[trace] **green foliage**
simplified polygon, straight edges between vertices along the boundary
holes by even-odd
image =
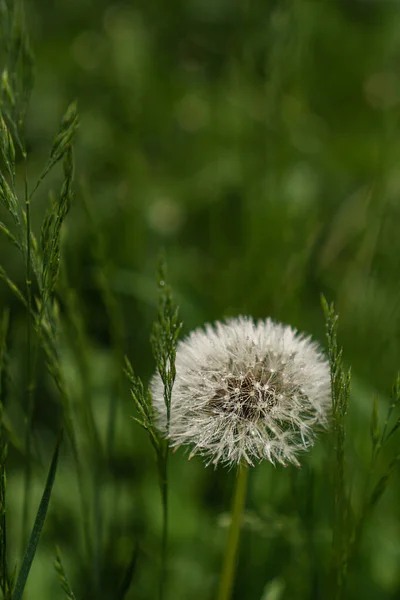
[[[131,557],[125,571],[124,576],[116,596],[116,600],[124,600],[128,593],[130,589],[136,567],[138,554],[138,545],[135,543]]]
[[[2,62],[2,70],[0,90],[0,109],[2,114],[11,128],[12,134],[8,134],[8,151],[4,154],[7,167],[11,166],[10,173],[13,173],[15,154],[13,136],[23,154],[25,152],[24,135],[24,120],[34,81],[34,61],[29,39],[25,25],[25,18],[22,7],[22,3],[2,0],[0,10],[0,55]]]
[[[346,416],[348,408],[350,389],[350,371],[346,371],[343,362],[343,350],[339,348],[337,338],[338,320],[333,303],[329,305],[322,295],[322,305],[325,313],[328,344],[328,354],[330,366],[331,378],[332,410],[332,431],[335,442],[334,485],[334,513],[332,530],[333,534],[333,564],[335,584],[335,591],[334,596],[335,600],[341,600],[344,596],[347,577],[350,541],[353,527],[353,518],[349,496],[346,469],[346,449],[345,445],[346,433]]]
[[[131,388],[130,391],[140,417],[132,417],[136,422],[148,432],[150,440],[158,457],[160,450],[160,446],[162,442],[156,429],[154,423],[151,399],[151,393],[149,389],[146,390],[140,378],[134,375],[132,366],[127,357],[125,359],[126,368],[125,372],[131,384]]]
[[[53,487],[58,464],[59,453],[62,436],[60,433],[54,451],[46,482],[42,497],[40,502],[31,534],[14,587],[12,593],[12,600],[22,600],[25,587],[28,577],[36,552],[40,537],[46,517]]]
[[[399,367],[398,227],[400,187],[397,166],[400,156],[397,134],[399,83],[396,63],[400,48],[400,16],[395,2],[254,2],[241,6],[226,2],[152,3],[88,3],[48,2],[23,3],[0,0],[0,252],[1,360],[0,578],[5,600],[17,578],[14,565],[20,565],[42,487],[43,467],[52,451],[51,442],[64,421],[66,459],[59,468],[46,524],[25,592],[34,597],[53,598],[56,575],[51,567],[54,544],[60,544],[73,588],[79,598],[148,600],[159,595],[199,599],[214,597],[225,536],[221,515],[228,507],[229,474],[204,468],[199,460],[186,461],[183,452],[171,453],[155,427],[148,383],[156,368],[163,380],[168,414],[174,377],[175,344],[181,327],[161,260],[156,294],[153,273],[159,247],[165,247],[175,296],[188,329],[238,313],[281,320],[324,339],[318,293],[333,297],[340,316],[340,345],[334,308],[325,304],[332,377],[332,428],[302,460],[302,469],[272,469],[263,464],[251,472],[249,507],[234,594],[239,597],[315,600],[330,598],[396,600],[400,590],[398,563],[399,428],[399,378],[391,395],[386,391]],[[59,597],[73,597],[60,559],[58,565]],[[71,98],[78,98],[81,125],[77,145],[78,111]],[[123,372],[124,355],[131,391],[129,396]],[[74,161],[80,185],[74,190]],[[352,364],[351,403],[348,368]],[[36,56],[34,66],[29,29]]]
[[[171,288],[166,279],[166,271],[165,258],[160,258],[158,274],[159,298],[158,318],[154,323],[151,338],[152,347],[157,369],[164,385],[164,397],[169,421],[172,390],[176,373],[175,363],[177,342],[182,325],[179,320],[178,308],[174,303]],[[160,435],[155,426],[150,387],[146,389],[139,377],[135,375],[129,359],[125,356],[125,372],[131,384],[131,395],[135,403],[139,416],[132,418],[137,422],[148,432],[152,444],[156,452],[159,467],[163,472],[167,445],[166,440]]]
[[[399,375],[393,388],[392,397],[383,429],[380,425],[377,397],[373,397],[373,407],[370,421],[371,461],[361,508],[358,514],[354,512],[346,466],[346,417],[348,410],[350,391],[350,370],[346,371],[343,362],[343,350],[339,348],[337,339],[338,319],[333,303],[329,305],[322,295],[322,305],[325,313],[328,344],[328,351],[331,373],[332,405],[332,432],[335,442],[335,455],[333,483],[334,487],[333,546],[334,598],[338,600],[345,597],[349,564],[359,550],[360,539],[366,522],[372,511],[381,499],[400,459],[400,453],[396,452],[377,482],[371,486],[371,478],[375,471],[380,452],[388,440],[398,427],[398,418],[394,425],[390,425],[393,417],[400,407],[399,384]]]
[[[59,352],[57,346],[57,324],[58,316],[53,303],[53,296],[59,269],[61,227],[68,210],[72,195],[73,168],[71,144],[78,122],[75,105],[71,105],[62,121],[60,131],[54,141],[49,160],[31,194],[27,177],[27,152],[25,142],[25,116],[33,83],[33,59],[20,5],[2,2],[0,14],[0,26],[2,33],[2,58],[4,65],[0,103],[0,150],[3,162],[0,173],[0,193],[1,203],[16,229],[16,234],[12,233],[6,224],[2,224],[1,229],[7,238],[20,252],[25,263],[26,296],[0,266],[0,277],[27,308],[27,414],[25,433],[25,449],[27,456],[25,474],[22,540],[24,541],[28,520],[31,488],[31,452],[32,424],[34,408],[35,371],[39,340],[46,354],[49,369],[65,401],[67,397],[59,362]],[[42,229],[42,250],[40,254],[31,225],[30,202],[34,193],[49,171],[64,156],[64,179],[58,203],[54,204],[45,217]],[[60,439],[55,450],[48,478],[30,538],[16,582],[12,597],[18,600],[22,596],[46,515],[57,466]],[[6,520],[5,513],[5,486],[4,482],[2,509],[2,537],[4,544],[2,555],[2,586],[5,598],[11,589],[6,566],[7,549],[5,543]],[[20,200],[16,184],[16,144],[19,148],[25,165],[24,200]],[[39,293],[35,308],[32,301],[32,274],[36,275],[36,283]],[[70,422],[70,415],[66,414],[65,420],[67,431],[73,441],[74,436]],[[2,468],[2,478],[5,483],[5,446],[4,442]],[[35,330],[37,338],[34,343],[32,335]]]
[[[169,429],[172,390],[176,374],[175,364],[176,350],[176,345],[182,325],[179,321],[178,307],[174,305],[172,295],[171,289],[166,280],[166,265],[164,255],[159,260],[158,276],[159,296],[159,301],[158,318],[154,323],[151,339],[154,357],[158,371],[164,386],[164,399],[167,410],[167,432]]]
[[[71,145],[74,139],[79,123],[76,103],[72,103],[67,109],[62,119],[58,134],[55,136],[48,160],[31,194],[32,197],[50,170],[64,157],[64,180],[58,212],[58,222],[60,227],[68,209],[71,196],[71,185],[73,177],[72,154]],[[48,226],[45,219],[44,225],[45,231]],[[54,234],[58,233],[56,228]]]
[[[182,325],[179,319],[179,309],[174,303],[171,287],[166,280],[166,264],[164,254],[159,258],[158,277],[159,301],[157,318],[153,325],[151,341],[156,366],[164,387],[164,397],[167,413],[167,436],[169,429],[172,391],[176,373],[175,363],[177,342]],[[165,590],[167,559],[168,511],[168,438],[163,438],[155,427],[151,393],[150,387],[146,391],[140,378],[134,375],[132,366],[126,357],[126,373],[131,383],[131,395],[134,400],[140,417],[133,417],[148,433],[156,453],[159,481],[163,511],[163,527],[161,553],[160,599],[164,598]]]
[[[65,598],[68,600],[77,600],[71,588],[65,572],[60,553],[58,547],[56,553],[56,558],[54,564],[55,569],[57,573],[60,584],[65,594]]]
[[[41,235],[42,261],[42,267],[41,284],[43,287],[44,302],[53,294],[57,281],[60,262],[60,238],[62,225],[69,209],[72,197],[73,168],[72,149],[69,145],[65,151],[63,165],[64,175],[64,179],[61,192],[58,201],[53,201],[45,216],[42,226]]]
[[[13,293],[22,303],[24,305],[27,307],[27,302],[23,294],[17,286],[8,276],[4,270],[0,265],[0,279],[4,281],[4,282]]]
[[[0,199],[1,203],[5,208],[6,210],[11,216],[16,225],[19,226],[20,224],[20,212],[17,200],[15,194],[10,187],[5,178],[3,174],[1,174],[0,183]],[[8,235],[13,239],[12,233],[8,232]]]
[[[7,542],[6,503],[6,472],[7,444],[3,421],[3,403],[5,396],[4,385],[6,380],[7,368],[7,338],[9,327],[9,311],[5,310],[1,316],[0,327],[0,588],[5,599],[10,595],[12,585],[9,574],[7,560]]]
[[[398,374],[392,389],[391,397],[386,417],[382,428],[378,412],[378,406],[376,397],[374,397],[370,428],[371,446],[371,458],[366,488],[363,505],[360,517],[354,536],[353,544],[357,547],[366,522],[372,511],[376,506],[382,497],[394,472],[396,467],[400,461],[400,453],[395,450],[395,454],[391,458],[388,465],[383,470],[383,474],[379,476],[378,480],[374,483],[370,481],[376,473],[378,460],[382,451],[389,440],[399,427],[400,393],[400,375]]]

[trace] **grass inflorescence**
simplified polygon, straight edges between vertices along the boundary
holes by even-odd
[[[161,548],[160,598],[165,598],[165,589],[167,569],[168,504],[168,453],[169,449],[168,438],[172,391],[176,374],[175,362],[177,342],[182,325],[179,319],[178,307],[174,303],[171,288],[166,278],[166,267],[165,258],[162,254],[159,260],[159,265],[157,277],[159,292],[159,302],[158,315],[153,327],[151,342],[157,370],[164,387],[164,400],[167,412],[167,437],[162,436],[155,425],[155,417],[152,405],[152,396],[149,388],[145,388],[140,378],[135,375],[128,359],[126,359],[126,372],[131,384],[131,394],[138,412],[138,417],[133,417],[148,433],[156,454],[163,518]]]
[[[400,380],[398,375],[392,389],[391,398],[386,417],[382,426],[380,421],[377,398],[373,397],[369,431],[371,448],[371,458],[360,506],[356,507],[352,495],[351,476],[348,472],[346,456],[347,456],[346,434],[347,430],[347,415],[349,407],[351,374],[349,369],[344,366],[343,352],[338,343],[338,318],[333,303],[329,304],[323,296],[322,303],[326,319],[326,331],[328,342],[328,352],[331,374],[332,410],[332,434],[334,442],[333,478],[334,500],[332,527],[333,550],[332,561],[334,583],[333,588],[333,597],[337,600],[345,598],[350,566],[360,548],[361,537],[367,521],[383,495],[400,459],[400,453],[396,451],[381,474],[377,475],[377,464],[381,451],[399,427],[400,389]]]

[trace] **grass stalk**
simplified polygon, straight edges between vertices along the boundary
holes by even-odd
[[[330,365],[332,404],[332,431],[334,443],[333,470],[334,501],[333,510],[332,537],[332,546],[333,552],[332,556],[333,578],[333,600],[344,600],[347,581],[350,543],[354,526],[350,495],[348,491],[345,444],[346,440],[346,418],[349,401],[351,374],[350,370],[346,370],[343,364],[343,353],[338,344],[337,334],[338,328],[338,316],[335,311],[333,303],[329,304],[322,295],[322,305],[326,320],[326,331],[328,342],[328,356]]]
[[[175,362],[177,341],[182,325],[179,321],[179,309],[174,303],[170,286],[166,282],[166,263],[165,256],[161,254],[158,267],[159,308],[158,317],[153,326],[151,341],[157,369],[164,386],[164,399],[167,415],[167,421],[166,440],[160,444],[156,441],[156,448],[162,505],[163,523],[162,528],[161,551],[160,599],[163,600],[165,593],[167,570],[168,512],[168,481],[167,477],[168,465],[169,441],[168,443],[171,411],[172,391],[176,374]],[[152,429],[152,419],[151,394],[149,390],[149,402],[145,400],[141,410],[142,414],[148,413],[147,418],[150,425],[147,429]]]
[[[248,469],[247,465],[242,463],[238,465],[231,514],[231,519],[223,565],[221,575],[217,600],[229,600],[231,596],[234,580],[241,529],[243,518],[243,511],[245,504],[248,475]]]
[[[31,233],[30,200],[28,190],[27,159],[25,150],[23,153],[25,164],[25,181],[24,186],[25,206],[26,228],[26,262],[25,266],[27,303],[27,378],[28,382],[27,389],[27,415],[25,437],[25,446],[26,458],[24,478],[24,493],[22,523],[22,550],[25,546],[28,533],[29,515],[29,501],[30,495],[32,474],[31,455],[31,434],[34,404],[34,375],[32,351],[32,292],[31,263]]]

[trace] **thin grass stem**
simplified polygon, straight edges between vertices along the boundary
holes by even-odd
[[[31,453],[31,434],[34,404],[34,375],[32,355],[32,314],[31,247],[31,230],[30,207],[30,201],[28,189],[27,158],[25,150],[23,153],[25,165],[25,177],[24,188],[25,204],[26,226],[26,262],[25,266],[26,282],[27,306],[27,377],[28,381],[27,390],[27,416],[25,438],[25,444],[26,460],[24,478],[24,493],[22,523],[22,534],[21,543],[24,550],[28,533],[29,513],[29,502],[32,476]]]

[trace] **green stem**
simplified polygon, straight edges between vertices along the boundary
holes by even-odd
[[[23,152],[25,167],[25,182],[24,186],[25,198],[26,232],[26,286],[28,313],[27,316],[27,378],[28,382],[27,389],[27,415],[25,437],[25,442],[26,462],[24,480],[24,494],[22,524],[22,550],[24,550],[28,533],[29,509],[29,503],[31,487],[32,470],[31,467],[31,434],[34,405],[34,380],[32,354],[32,293],[31,289],[32,285],[31,276],[31,232],[30,203],[28,191],[27,162],[26,151]]]
[[[221,574],[218,596],[218,600],[230,600],[234,579],[237,556],[245,502],[248,476],[248,469],[247,465],[242,463],[238,466],[234,493],[231,514],[231,520],[223,566]]]

